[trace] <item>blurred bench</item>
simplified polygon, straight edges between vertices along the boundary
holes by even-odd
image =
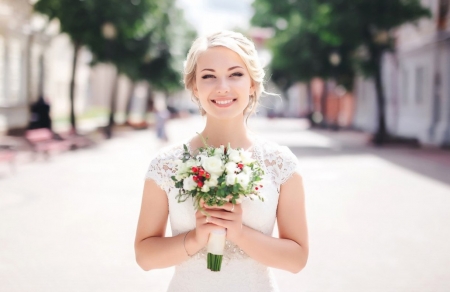
[[[71,143],[72,149],[76,149],[88,147],[93,146],[95,143],[90,139],[88,137],[76,134],[74,131],[66,131],[68,132],[64,132],[56,134],[56,136],[58,136],[63,140],[68,141]]]
[[[39,153],[43,154],[45,159],[47,159],[50,153],[59,152],[70,150],[72,146],[72,142],[65,140],[58,140],[54,138],[53,132],[46,128],[42,128],[38,129],[27,130],[25,133],[25,138],[32,148],[35,154]]]

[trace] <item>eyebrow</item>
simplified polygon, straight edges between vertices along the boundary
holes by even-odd
[[[230,71],[234,69],[239,68],[244,69],[240,66],[234,66],[232,67],[231,67],[227,70]],[[216,70],[207,68],[202,70],[201,69],[201,73],[203,71],[207,71],[216,72],[214,71]]]

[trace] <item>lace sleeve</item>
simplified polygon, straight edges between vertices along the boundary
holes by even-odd
[[[297,158],[288,147],[284,146],[280,146],[280,154],[282,163],[278,166],[280,166],[280,170],[278,180],[278,184],[280,185],[287,181],[297,169],[298,165],[298,160]]]
[[[155,181],[158,186],[162,189],[168,194],[170,189],[172,188],[173,182],[171,178],[173,174],[173,160],[166,156],[161,154],[153,158],[149,166],[146,174],[144,179],[151,179]]]

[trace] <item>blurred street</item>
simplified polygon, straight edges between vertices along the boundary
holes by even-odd
[[[308,264],[303,271],[295,275],[279,270],[274,271],[282,291],[450,291],[450,255],[447,242],[450,238],[450,156],[441,150],[408,149],[392,148],[376,149],[365,146],[366,134],[353,132],[329,132],[306,129],[307,123],[302,120],[284,120],[250,119],[250,128],[263,136],[290,147],[298,157],[305,184],[310,241],[310,255]],[[0,196],[0,291],[8,292],[89,291],[165,291],[173,269],[144,272],[135,264],[133,244],[145,172],[153,154],[162,145],[151,130],[118,133],[116,138],[91,149],[54,155],[48,162],[42,161],[19,165],[15,174],[8,174],[5,165],[1,165]],[[202,130],[202,118],[195,117],[170,121],[167,134],[172,143],[189,137]]]

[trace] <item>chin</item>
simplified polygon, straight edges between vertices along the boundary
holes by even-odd
[[[223,111],[219,112],[215,111],[207,111],[206,116],[211,118],[219,120],[224,121],[232,120],[241,118],[244,116],[243,111],[227,111],[229,112]]]

